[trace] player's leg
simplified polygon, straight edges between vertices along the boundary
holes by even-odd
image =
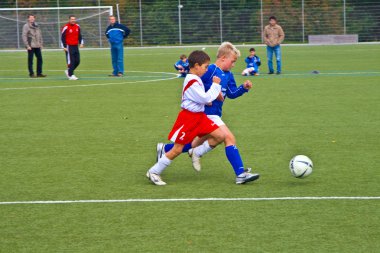
[[[80,64],[80,53],[79,48],[80,47],[76,46],[76,61],[75,70]]]
[[[117,76],[118,72],[117,57],[118,57],[117,50],[116,46],[113,44],[112,43],[110,48],[111,54],[111,58],[113,70],[112,74],[113,76]]]
[[[273,74],[274,73],[273,64],[272,57],[273,59],[273,47],[267,46],[267,54],[268,62],[269,74]]]
[[[33,48],[31,50],[27,50],[28,54],[28,65],[29,75],[30,77],[34,77],[33,62],[34,53]]]
[[[148,171],[146,175],[154,184],[159,185],[166,185],[166,183],[162,180],[160,176],[165,169],[170,165],[173,159],[174,159],[182,153],[182,150],[184,145],[183,144],[175,143],[173,147],[168,153],[163,155],[156,163],[156,164],[151,167]]]
[[[274,49],[275,54],[276,58],[277,68],[277,74],[281,74],[281,49],[280,45],[277,45]]]
[[[250,168],[246,169],[245,169],[242,158],[241,159],[240,153],[236,145],[236,141],[235,137],[228,127],[225,125],[220,126],[220,127],[225,134],[225,141],[224,139],[225,146],[225,150],[226,156],[231,165],[234,170],[236,177],[236,184],[244,184],[244,183],[256,180],[259,178],[259,174],[254,174],[250,173],[251,169]]]
[[[118,70],[118,75],[119,73],[123,75],[124,73],[124,64],[123,62],[124,58],[123,60],[124,55],[123,52],[124,54],[123,47],[123,42],[119,43],[118,46],[117,50],[118,56],[117,60]]]
[[[37,48],[35,49],[35,53],[37,60],[37,76],[42,76],[42,67],[43,61],[42,57],[41,48]]]
[[[74,71],[76,63],[75,46],[67,46],[68,50],[68,59],[68,75],[71,77],[74,73]]]

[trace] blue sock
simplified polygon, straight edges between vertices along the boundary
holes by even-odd
[[[240,156],[238,149],[235,145],[232,145],[225,148],[226,155],[235,172],[235,173],[237,176],[244,172],[244,167],[243,162]]]
[[[165,144],[164,150],[165,148],[165,153],[169,152],[173,147],[174,145],[174,143],[168,143],[170,144]],[[189,151],[189,149],[193,148],[191,147],[191,143],[189,143],[185,145],[183,149],[182,153],[185,153]]]

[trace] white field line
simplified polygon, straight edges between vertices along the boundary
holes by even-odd
[[[132,199],[98,200],[62,200],[40,201],[20,201],[0,202],[0,205],[8,205],[31,204],[69,204],[92,203],[113,203],[148,202],[203,202],[201,201],[210,202],[219,201],[219,202],[242,201],[282,201],[313,200],[380,200],[380,196],[332,196],[326,197],[321,196],[317,197],[279,197],[257,198],[186,198],[152,199]]]
[[[146,80],[134,81],[116,82],[106,83],[86,84],[82,84],[76,85],[71,81],[67,80],[68,82],[73,83],[73,85],[69,85],[49,86],[40,86],[22,87],[18,87],[0,88],[0,91],[17,90],[41,89],[45,89],[66,88],[70,88],[85,87],[100,86],[104,86],[120,84],[144,83],[151,82],[155,82],[174,79],[178,79],[177,74],[172,73],[168,72],[147,72],[145,73],[167,74],[174,75],[171,77],[154,79]],[[145,72],[143,71],[129,71],[132,72]]]
[[[193,45],[171,46],[158,46],[128,47],[124,47],[124,49],[129,50],[135,50],[156,49],[174,49],[176,48],[180,49],[185,48],[204,48],[202,47],[218,48],[221,44],[202,44],[198,45]],[[302,44],[281,44],[281,46],[289,47],[298,46],[307,47],[312,46],[310,47],[321,46],[335,46],[358,45],[376,45],[380,44],[380,42],[359,42],[357,43],[351,43],[329,44],[306,44],[308,43]],[[237,44],[234,46],[241,47],[266,47],[266,44],[256,44],[246,43],[244,44]],[[25,51],[25,49],[1,49],[0,52],[18,52]],[[102,48],[82,48],[81,51],[92,50],[109,50],[109,47]],[[62,48],[44,48],[43,51],[62,51]]]

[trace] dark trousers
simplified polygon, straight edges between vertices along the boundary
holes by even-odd
[[[79,49],[78,45],[67,45],[66,57],[68,68],[68,72],[69,76],[72,76],[74,74],[74,70],[79,66],[80,62],[80,56]]]
[[[37,60],[37,75],[43,74],[42,73],[42,67],[43,61],[42,59],[41,48],[31,48],[31,50],[28,50],[28,64],[29,74],[32,75],[34,74],[33,67],[33,61],[34,55],[36,56]]]

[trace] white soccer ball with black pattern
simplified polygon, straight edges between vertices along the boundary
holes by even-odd
[[[302,155],[297,155],[291,159],[289,166],[291,172],[294,177],[299,178],[304,178],[308,176],[312,173],[313,165],[311,159],[306,156]]]

